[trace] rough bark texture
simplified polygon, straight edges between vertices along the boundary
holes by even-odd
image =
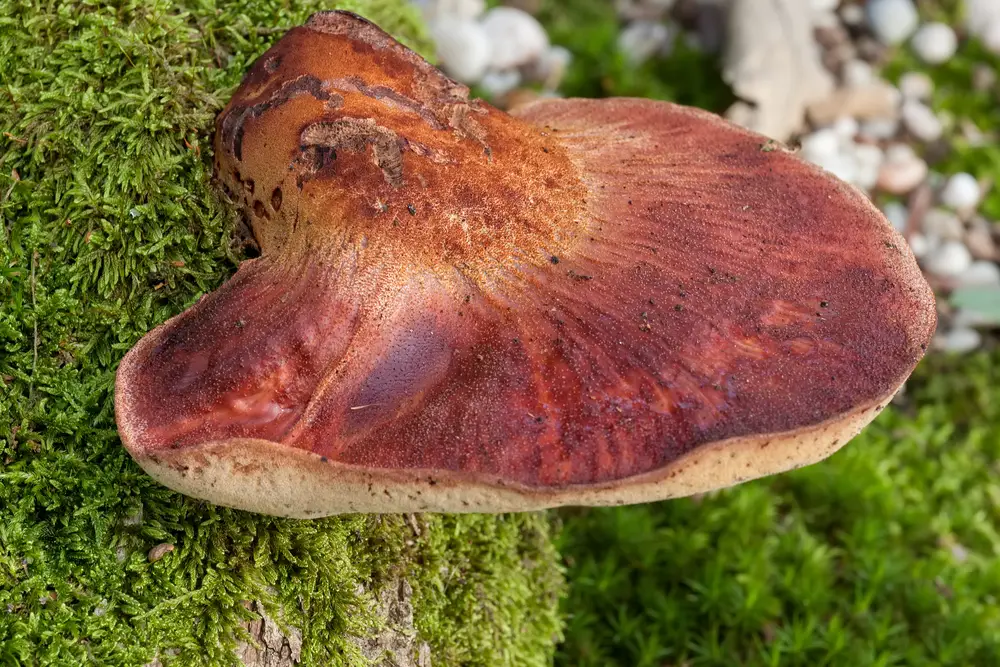
[[[372,635],[351,639],[368,663],[375,667],[431,667],[431,653],[429,644],[420,638],[415,627],[412,602],[413,592],[410,582],[400,579],[391,581],[381,588],[376,599],[375,613],[378,630]],[[268,614],[263,604],[258,601],[248,601],[244,605],[258,617],[242,626],[251,637],[251,642],[240,641],[236,649],[237,658],[247,667],[294,667],[300,664],[302,652],[302,633],[300,629],[277,621]],[[359,585],[356,592],[359,598],[365,599],[365,589]],[[157,659],[147,667],[161,667]]]
[[[291,667],[299,664],[301,658],[302,634],[298,628],[289,627],[285,630],[273,619],[268,615],[264,607],[259,601],[245,603],[259,617],[243,626],[253,639],[253,644],[241,641],[236,650],[239,659],[248,667]]]

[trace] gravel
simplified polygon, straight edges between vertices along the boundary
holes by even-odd
[[[974,176],[963,171],[950,177],[940,195],[941,203],[956,210],[969,210],[975,208],[978,204],[982,195],[980,185]]]
[[[868,24],[872,32],[882,43],[892,45],[901,43],[911,36],[918,27],[919,21],[917,10],[912,0],[869,0],[866,6],[866,16]]]
[[[935,65],[943,63],[955,55],[958,45],[958,39],[956,33],[949,25],[942,23],[929,23],[920,27],[911,40],[911,46],[915,54],[925,63]]]

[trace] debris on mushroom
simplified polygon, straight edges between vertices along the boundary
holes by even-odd
[[[818,461],[844,445],[887,404],[924,353],[935,328],[935,301],[906,243],[863,194],[768,139],[703,111],[643,99],[539,100],[504,113],[479,100],[375,26],[348,12],[326,12],[293,29],[258,59],[217,121],[215,166],[218,177],[247,216],[261,256],[245,261],[227,284],[145,336],[124,358],[117,377],[116,412],[124,445],[148,473],[175,490],[216,503],[274,515],[312,517],[342,512],[511,511],[575,504],[600,505],[642,502],[703,492]]]

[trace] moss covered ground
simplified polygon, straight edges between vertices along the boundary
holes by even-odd
[[[121,357],[145,332],[220,284],[240,261],[231,206],[219,200],[211,181],[211,131],[214,117],[253,59],[287,28],[304,21],[321,3],[271,0],[205,1],[40,2],[0,0],[0,665],[143,665],[157,657],[163,665],[233,664],[243,625],[253,617],[243,602],[255,600],[302,634],[302,665],[353,665],[366,663],[353,636],[379,633],[374,601],[381,585],[403,578],[411,584],[415,631],[430,645],[434,664],[525,665],[549,662],[560,626],[555,610],[562,583],[546,515],[441,517],[357,516],[307,522],[272,519],[205,505],[169,492],[144,475],[120,446],[113,417],[113,373]],[[359,11],[426,53],[428,44],[416,15],[402,0],[357,0],[336,5]],[[171,544],[175,549],[151,563],[150,548]]]

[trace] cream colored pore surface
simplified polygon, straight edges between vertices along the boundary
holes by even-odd
[[[218,504],[264,514],[297,518],[314,518],[342,513],[449,512],[497,512],[522,511],[570,505],[620,505],[680,497],[724,487],[820,461],[842,447],[880,412],[888,398],[811,427],[777,434],[734,438],[700,447],[661,470],[610,483],[552,489],[536,489],[473,478],[453,471],[364,469],[328,461],[315,454],[263,440],[237,439],[172,451],[147,454],[137,458],[149,475],[174,490]]]

